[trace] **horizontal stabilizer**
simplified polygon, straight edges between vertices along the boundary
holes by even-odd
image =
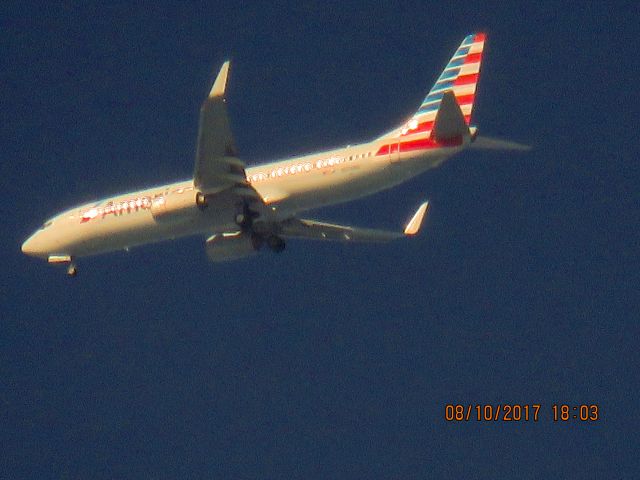
[[[349,242],[358,242],[381,243],[390,241],[407,236],[411,236],[416,235],[419,231],[429,206],[428,202],[423,202],[406,226],[403,232],[398,232],[361,228],[332,224],[313,220],[292,218],[280,223],[278,234],[284,237]]]
[[[531,146],[511,141],[492,138],[483,136],[478,136],[469,147],[473,149],[490,150],[517,151],[526,151],[531,150]]]
[[[432,135],[435,140],[442,143],[469,135],[469,129],[467,125],[463,114],[453,91],[448,91],[443,94],[440,106],[435,118]]]

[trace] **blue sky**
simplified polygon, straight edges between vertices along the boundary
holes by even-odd
[[[308,2],[231,6],[220,3],[156,3],[152,6],[14,2],[1,6],[2,146],[2,243],[5,247],[0,333],[2,476],[6,478],[366,478],[593,478],[628,477],[637,471],[638,166],[637,3],[627,2],[566,4],[553,2],[472,5],[468,2],[368,4]],[[208,264],[200,237],[82,260],[76,280],[20,253],[20,244],[45,218],[72,205],[114,193],[190,177],[193,167],[198,108],[223,60],[232,58],[228,105],[240,155],[249,164],[365,140],[388,130],[414,111],[463,37],[476,30],[489,35],[473,120],[483,133],[529,143],[535,148],[526,154],[468,153],[396,189],[315,213],[317,218],[371,227],[398,228],[423,198],[431,199],[432,211],[421,237],[380,247],[291,242],[282,256],[268,254],[229,265]],[[445,422],[447,404],[542,404],[539,422]],[[599,404],[602,418],[596,423],[552,422],[552,404]]]

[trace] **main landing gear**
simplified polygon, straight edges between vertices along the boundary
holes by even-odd
[[[275,235],[270,235],[266,240],[267,244],[272,251],[276,253],[280,253],[285,250],[286,244],[284,240],[280,237]]]
[[[235,215],[234,221],[245,233],[250,235],[254,249],[259,250],[265,243],[269,249],[275,253],[279,253],[285,250],[286,244],[282,238],[273,234],[261,224],[254,229],[254,219],[259,218],[259,213],[251,210],[247,204],[243,204],[242,211]]]
[[[286,242],[280,237],[276,235],[272,235],[266,236],[252,231],[251,235],[251,239],[254,250],[259,251],[265,244],[273,253],[280,253],[285,250]]]
[[[250,226],[249,223],[250,217],[249,217],[244,213],[238,213],[237,215],[236,213],[234,220],[237,225],[244,228]]]
[[[259,218],[259,213],[251,210],[247,204],[244,204],[241,212],[237,213],[234,218],[235,223],[243,229],[241,230],[248,231],[252,229],[254,219]]]

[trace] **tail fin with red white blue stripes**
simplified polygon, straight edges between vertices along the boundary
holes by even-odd
[[[481,33],[467,35],[455,52],[417,111],[404,125],[384,135],[380,138],[413,136],[419,134],[429,137],[434,129],[434,123],[446,92],[452,92],[468,126],[470,122],[480,70],[485,39],[485,34]]]

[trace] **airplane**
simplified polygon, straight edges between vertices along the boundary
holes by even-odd
[[[193,235],[207,235],[205,247],[208,258],[214,262],[230,261],[256,254],[264,246],[275,252],[283,251],[287,240],[292,238],[350,242],[384,242],[417,234],[429,209],[429,201],[421,203],[403,230],[399,232],[338,225],[301,217],[302,212],[361,198],[398,185],[432,168],[471,146],[488,149],[521,150],[528,148],[514,142],[478,137],[477,127],[470,124],[486,36],[482,33],[475,33],[465,37],[418,109],[404,123],[369,142],[249,167],[240,159],[235,146],[227,110],[225,94],[230,62],[224,62],[200,111],[195,166],[192,179],[114,196],[69,209],[48,220],[22,244],[22,253],[44,259],[53,264],[66,264],[69,276],[76,276],[76,258],[122,250],[150,243]]]

